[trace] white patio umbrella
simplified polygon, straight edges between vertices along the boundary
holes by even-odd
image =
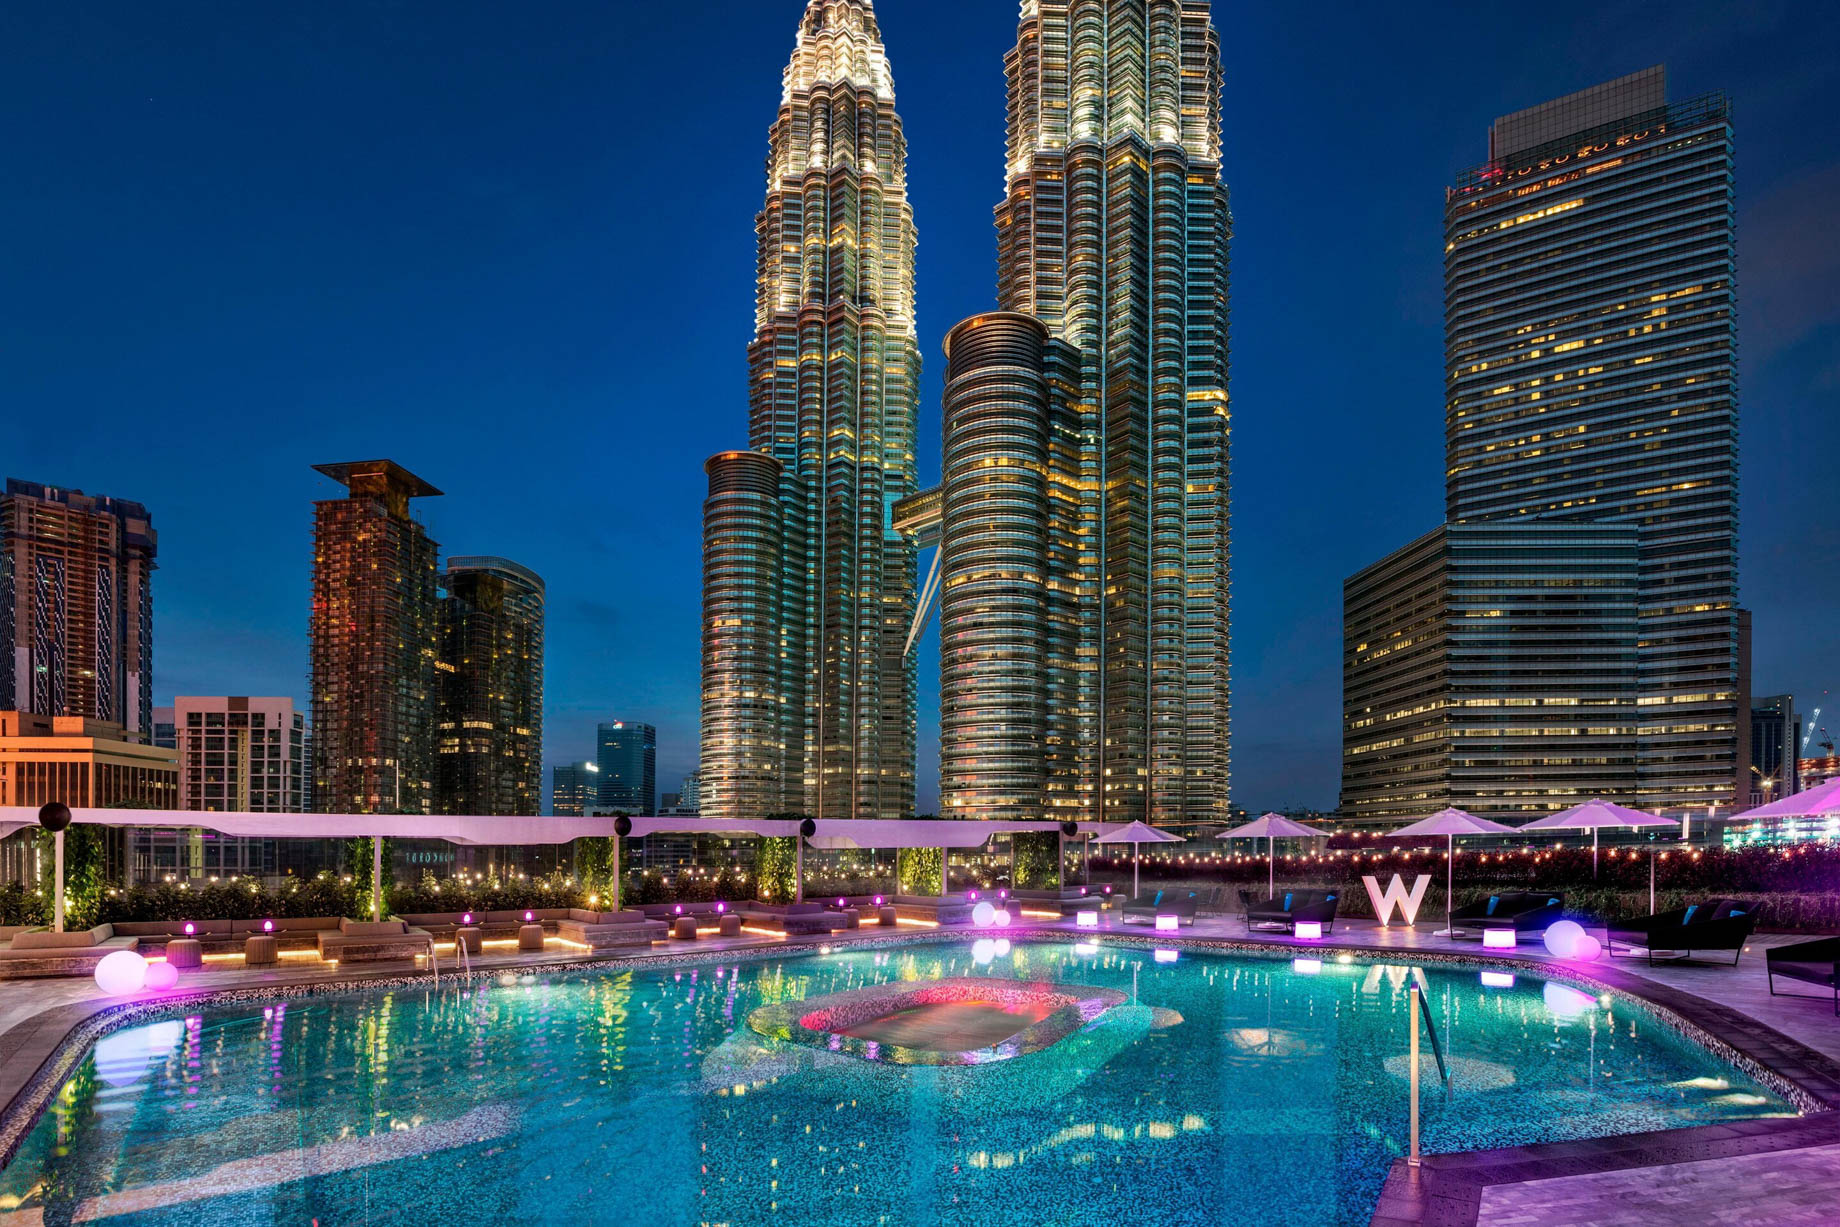
[[[1268,813],[1240,827],[1215,835],[1218,840],[1238,838],[1268,838],[1268,897],[1275,895],[1275,839],[1279,837],[1292,838],[1310,837],[1315,838],[1324,837],[1326,833],[1275,813]]]
[[[1759,820],[1840,818],[1840,775],[1807,790],[1787,796],[1737,815],[1734,820]]]
[[[1590,829],[1593,837],[1593,875],[1597,877],[1599,857],[1599,837],[1602,829],[1633,829],[1678,826],[1674,820],[1619,805],[1599,799],[1593,799],[1582,804],[1526,824],[1519,828],[1520,832],[1572,829]],[[1654,851],[1651,845],[1650,909],[1654,912],[1655,888]]]
[[[1118,828],[1098,837],[1097,842],[1103,844],[1132,844],[1134,852],[1133,873],[1133,899],[1139,893],[1140,845],[1146,843],[1186,842],[1183,838],[1149,826],[1141,821],[1134,821],[1126,826]]]
[[[1451,937],[1456,934],[1451,922],[1454,905],[1454,839],[1456,835],[1501,834],[1513,834],[1515,829],[1455,808],[1448,808],[1391,833],[1390,837],[1411,837],[1443,835],[1447,838],[1447,867],[1446,928],[1434,935]]]

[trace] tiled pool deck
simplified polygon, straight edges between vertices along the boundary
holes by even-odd
[[[1374,1216],[1375,1227],[1469,1227],[1473,1224],[1600,1224],[1610,1227],[1765,1221],[1777,1224],[1833,1223],[1840,1215],[1840,1025],[1828,996],[1770,997],[1763,949],[1800,938],[1763,936],[1753,941],[1737,968],[1715,962],[1649,966],[1637,958],[1594,964],[1584,974],[1601,985],[1641,997],[1726,1042],[1741,1057],[1791,1086],[1805,1103],[1823,1108],[1792,1119],[1762,1120],[1589,1141],[1429,1156],[1418,1170],[1396,1163]],[[82,1040],[124,1003],[104,996],[86,979],[0,982],[0,1146],[10,1151],[46,1087],[59,1081]],[[1321,941],[1300,942],[1275,934],[1247,934],[1239,917],[1204,917],[1176,935],[1107,916],[1100,934],[1170,945],[1193,944],[1325,949],[1377,955],[1485,959],[1479,943],[1435,937],[1426,921],[1417,929],[1346,920]],[[888,932],[873,926],[824,938],[716,937],[592,954],[553,945],[542,955],[491,947],[471,966],[475,974],[798,948],[970,933],[903,926]],[[251,997],[302,993],[427,977],[401,963],[360,968],[329,966],[302,960],[255,971],[221,962],[191,973],[155,1004],[190,1002],[217,994]],[[1487,962],[1538,967],[1555,961],[1538,948],[1486,953]],[[1033,920],[1007,935],[1091,936],[1071,923]],[[443,957],[443,977],[454,969]]]

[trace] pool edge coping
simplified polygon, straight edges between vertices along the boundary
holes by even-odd
[[[1109,930],[1097,933],[1025,924],[1003,934],[1013,939],[1092,940],[1149,948],[1180,948],[1293,958],[1310,951],[1390,962],[1514,968],[1543,978],[1622,994],[1650,1008],[1660,1020],[1789,1101],[1801,1115],[1584,1140],[1428,1155],[1416,1170],[1397,1158],[1388,1172],[1369,1227],[1477,1227],[1482,1190],[1493,1185],[1791,1149],[1840,1142],[1840,1064],[1734,1008],[1607,966],[1567,967],[1505,952],[1411,950],[1363,944],[1314,947],[1259,938]],[[56,1091],[96,1039],[143,1016],[194,1007],[289,999],[412,986],[433,987],[434,974],[396,966],[365,975],[193,990],[148,1000],[68,1002],[22,1019],[0,1036],[0,1084],[12,1081],[36,1052],[44,1053],[0,1107],[0,1168],[10,1163]],[[926,945],[964,939],[976,930],[951,929],[856,936],[808,935],[757,946],[700,951],[681,948],[611,951],[602,956],[448,972],[446,979],[466,981],[628,968],[763,960],[788,954],[821,954],[837,948]],[[1741,1043],[1733,1043],[1711,1029],[1716,1026],[1743,1033]]]

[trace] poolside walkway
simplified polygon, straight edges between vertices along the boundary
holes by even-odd
[[[1757,1221],[1794,1225],[1840,1221],[1840,1110],[1788,1120],[1769,1120],[1598,1141],[1430,1157],[1416,1173],[1396,1164],[1374,1217],[1375,1227],[1403,1227],[1407,1224],[1665,1227],[1688,1221],[1709,1225]],[[1840,1108],[1840,1026],[1829,997],[1770,997],[1762,951],[1800,937],[1761,936],[1752,942],[1736,968],[1716,962],[1647,966],[1645,960],[1618,957],[1583,969],[1607,984],[1647,997],[1713,1032],[1828,1103]],[[45,1078],[67,1037],[97,1016],[122,1007],[85,979],[0,981],[0,1121],[18,1095]],[[1417,928],[1340,920],[1330,936],[1305,943],[1280,934],[1247,933],[1240,917],[1205,916],[1173,935],[1107,915],[1098,934],[1177,943],[1196,940],[1408,958],[1460,955],[1536,966],[1556,963],[1536,941],[1510,952],[1482,951],[1479,941],[1435,937],[1436,920],[1422,919]],[[948,934],[969,941],[989,933],[901,926],[891,931],[873,926],[823,937],[717,936],[595,953],[553,944],[542,954],[519,954],[512,943],[491,943],[471,969],[496,975],[717,953],[836,947],[866,941]],[[271,969],[247,969],[230,960],[185,973],[178,989],[162,996],[178,1003],[211,992],[280,993],[427,977],[429,971],[402,963],[344,967],[286,958]],[[1071,922],[1024,916],[1015,934],[1095,936]],[[443,976],[459,970],[446,949],[439,962]]]

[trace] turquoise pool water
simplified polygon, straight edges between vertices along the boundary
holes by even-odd
[[[975,945],[968,939],[827,954],[646,969],[618,966],[430,991],[419,987],[199,1010],[109,1034],[81,1064],[0,1178],[0,1224],[631,1224],[1024,1224],[1281,1222],[1290,1226],[1366,1223],[1388,1166],[1407,1144],[1406,965],[1293,962],[1103,944]],[[1432,966],[1422,972],[1456,1078],[1446,1097],[1426,1051],[1425,1144],[1432,1151],[1554,1141],[1792,1112],[1791,1107],[1626,1000],[1600,1001],[1558,984]],[[746,1023],[755,1008],[887,982],[988,975],[1117,990],[1133,997],[1044,1050],[981,1066],[935,1067],[878,1062],[758,1036]]]

